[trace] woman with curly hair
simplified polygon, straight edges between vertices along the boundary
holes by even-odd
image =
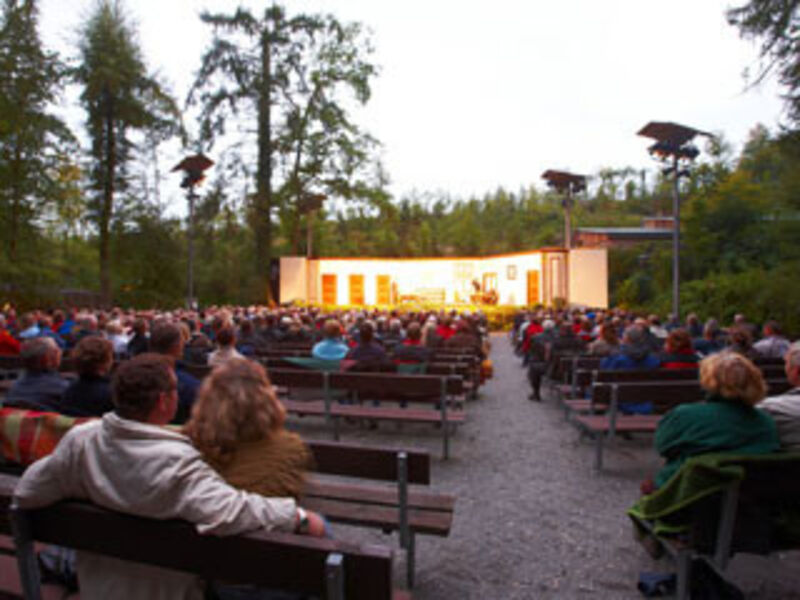
[[[755,407],[766,395],[767,387],[760,370],[748,359],[734,352],[725,352],[709,356],[700,363],[700,383],[708,395],[704,402],[679,404],[660,421],[656,434],[655,443],[657,452],[667,460],[654,479],[655,487],[661,487],[676,473],[687,458],[697,455],[715,452],[750,454],[765,454],[778,451],[779,443],[776,426],[771,416],[764,411]]]
[[[246,359],[231,359],[212,371],[204,381],[198,393],[191,417],[185,427],[185,432],[210,465],[232,486],[269,497],[291,496],[297,498],[302,494],[307,470],[311,464],[311,454],[299,436],[284,429],[285,409],[276,397],[265,370],[261,365]]]

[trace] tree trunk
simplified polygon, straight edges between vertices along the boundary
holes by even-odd
[[[256,258],[255,262],[256,276],[259,286],[259,296],[264,290],[267,303],[271,303],[273,299],[270,287],[270,271],[272,235],[271,223],[272,193],[271,183],[272,171],[271,154],[272,150],[271,139],[271,43],[269,30],[265,30],[261,36],[262,68],[261,87],[259,91],[258,112],[258,158],[256,178],[256,191],[254,205],[254,227],[256,250]]]
[[[114,178],[116,157],[113,101],[106,90],[106,113],[105,117],[106,139],[106,171],[104,179],[103,192],[100,220],[100,246],[99,250],[100,272],[100,287],[102,302],[108,307],[111,303],[110,242],[110,226],[112,215],[114,187]]]

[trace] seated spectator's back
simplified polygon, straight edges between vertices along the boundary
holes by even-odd
[[[109,375],[113,362],[113,347],[111,342],[98,336],[90,336],[83,339],[78,343],[71,355],[79,375],[79,379],[75,381],[65,390],[58,412],[72,416],[101,416],[107,412],[113,410]]]
[[[658,357],[651,353],[647,343],[644,331],[639,325],[633,325],[626,330],[619,351],[601,360],[600,368],[611,370],[634,369],[656,369],[661,365]]]
[[[425,363],[429,361],[432,354],[432,350],[422,344],[421,336],[422,334],[420,324],[415,322],[410,324],[407,329],[407,338],[400,344],[394,346],[392,354],[394,362],[402,364],[411,363]]]
[[[51,338],[43,337],[29,339],[22,344],[21,354],[25,369],[24,375],[14,383],[5,398],[4,405],[35,410],[41,410],[58,412],[63,393],[70,383],[58,373],[58,368],[61,358],[61,351]]]
[[[796,342],[790,346],[785,356],[785,371],[792,389],[778,396],[769,397],[759,404],[758,407],[768,412],[774,419],[777,427],[781,446],[784,451],[800,452],[800,342]]]

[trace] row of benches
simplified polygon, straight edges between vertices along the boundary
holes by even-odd
[[[705,396],[705,391],[700,387],[697,369],[616,370],[606,371],[595,368],[580,368],[584,365],[599,367],[596,358],[570,357],[571,368],[563,370],[572,380],[568,383],[556,384],[555,388],[565,412],[565,417],[579,429],[582,435],[593,440],[595,448],[594,468],[599,471],[603,468],[603,454],[605,445],[619,434],[654,433],[662,416],[680,403],[701,401]],[[769,394],[780,394],[790,388],[782,366],[767,362],[760,365],[769,387]],[[626,414],[625,407],[647,402],[651,409],[650,414]]]
[[[313,474],[308,481],[301,504],[325,515],[330,521],[398,533],[400,546],[406,553],[406,578],[409,589],[414,583],[416,535],[421,534],[444,537],[450,533],[456,499],[451,495],[431,492],[423,487],[430,485],[430,456],[423,451],[350,445],[319,441],[308,441],[314,460]],[[302,574],[306,560],[315,555],[319,560],[320,548],[346,550],[345,557],[359,554],[361,546],[335,541],[332,547],[329,540],[310,540],[301,536],[287,536],[283,534],[270,534],[265,537],[273,545],[288,545],[291,554],[309,555],[294,566],[289,565],[281,569]],[[3,417],[13,416],[40,422],[40,426],[47,427],[49,438],[63,435],[70,425],[63,419],[49,419],[47,414],[3,409]],[[23,466],[6,463],[3,469],[6,473],[19,474]],[[4,503],[0,489],[0,507],[7,507],[12,487],[8,487]],[[348,593],[346,597],[389,597],[384,594],[362,595]],[[25,451],[23,462],[31,461],[39,456]],[[87,534],[86,544],[103,543]],[[13,445],[13,440],[4,440],[3,451]],[[359,570],[359,560],[353,558],[351,568]],[[70,547],[92,549],[78,544],[63,544]],[[126,517],[121,521],[129,522],[132,518]]]

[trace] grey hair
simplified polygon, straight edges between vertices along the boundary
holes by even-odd
[[[704,334],[708,335],[712,334],[716,335],[719,331],[719,324],[717,320],[713,318],[709,318],[706,322],[704,326]]]
[[[800,341],[795,341],[789,348],[785,355],[785,359],[788,365],[795,367],[800,367]]]
[[[645,331],[640,325],[636,324],[629,327],[625,330],[623,338],[630,344],[635,345],[642,344],[645,340]]]
[[[20,355],[23,361],[26,371],[39,372],[44,370],[45,360],[51,353],[59,351],[59,347],[53,339],[48,337],[37,337],[25,341],[22,345]]]

